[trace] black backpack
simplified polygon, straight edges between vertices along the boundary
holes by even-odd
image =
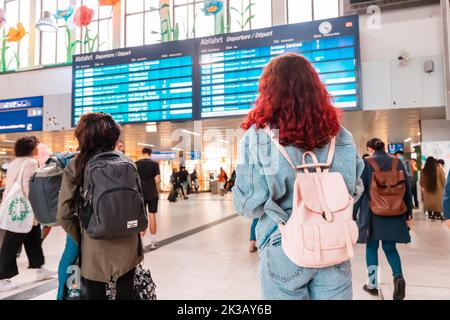
[[[147,214],[145,208],[141,185],[137,168],[134,162],[120,152],[106,152],[98,154],[89,160],[84,171],[84,182],[82,194],[82,200],[79,206],[79,218],[88,236],[94,239],[115,239],[139,233],[146,230],[148,226]]]

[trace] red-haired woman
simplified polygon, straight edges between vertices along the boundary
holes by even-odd
[[[352,299],[352,278],[350,261],[324,268],[306,268],[300,267],[291,261],[282,250],[279,225],[287,222],[292,212],[295,171],[287,160],[280,156],[272,140],[264,129],[267,125],[277,133],[280,144],[285,148],[293,163],[297,165],[302,163],[302,157],[305,151],[314,151],[320,163],[326,163],[330,142],[336,136],[336,149],[330,171],[342,173],[348,190],[351,195],[358,194],[357,187],[364,166],[356,151],[351,133],[340,125],[339,112],[332,104],[330,96],[312,65],[304,58],[296,54],[286,54],[272,60],[266,67],[260,79],[259,97],[254,108],[242,124],[246,132],[240,144],[239,149],[236,184],[233,190],[234,204],[236,209],[240,214],[252,219],[260,218],[257,228],[257,244],[260,254],[260,273],[263,299]]]

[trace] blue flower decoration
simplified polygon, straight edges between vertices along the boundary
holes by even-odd
[[[74,11],[74,8],[72,7],[68,7],[67,9],[63,10],[57,10],[57,13],[54,15],[55,19],[63,19],[67,22],[69,18],[73,15]]]
[[[222,11],[224,7],[223,0],[219,1],[205,1],[204,6],[204,7],[202,10],[206,16],[215,15]]]

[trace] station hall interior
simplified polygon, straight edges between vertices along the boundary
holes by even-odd
[[[150,268],[159,300],[262,300],[259,273],[259,254],[249,252],[249,234],[252,221],[239,216],[233,204],[232,190],[220,196],[218,179],[222,167],[230,178],[238,163],[238,146],[243,135],[242,122],[256,101],[258,81],[253,78],[276,53],[270,46],[284,47],[286,52],[297,52],[284,43],[300,42],[313,45],[318,53],[309,56],[342,113],[342,125],[351,133],[360,156],[367,153],[367,141],[375,137],[383,140],[390,155],[401,149],[407,159],[416,159],[420,169],[428,157],[444,160],[446,178],[450,168],[450,1],[384,0],[365,1],[343,0],[235,0],[213,1],[181,0],[0,0],[0,45],[0,161],[2,181],[6,178],[6,168],[14,159],[14,143],[25,135],[34,135],[53,152],[75,152],[79,148],[74,130],[81,115],[90,112],[104,112],[112,115],[122,128],[121,141],[125,155],[135,161],[141,159],[143,147],[152,148],[152,159],[158,162],[161,180],[157,218],[159,248],[152,251],[149,235],[142,237],[145,251],[144,268]],[[444,223],[428,220],[422,205],[422,197],[419,191],[419,208],[414,208],[414,225],[411,229],[411,243],[398,245],[406,281],[406,300],[450,300],[450,277],[446,276],[450,267],[450,232]],[[0,300],[56,300],[58,285],[57,277],[36,282],[24,250],[17,259],[20,274],[12,279],[20,286],[16,289],[0,293]],[[367,278],[365,246],[357,243],[352,264],[353,300],[392,300],[394,291],[390,266],[380,249],[379,295],[375,297],[362,290]],[[175,202],[167,201],[172,188],[171,175],[181,166],[198,173],[199,191]],[[47,269],[56,270],[65,247],[66,232],[56,225],[42,243]],[[227,85],[223,59],[228,51],[244,60],[251,51],[262,56],[248,56],[250,66],[232,71],[235,85]],[[142,82],[134,87],[109,78],[116,73],[132,82]],[[155,79],[150,71],[155,61],[164,66]],[[351,38],[353,42],[329,49],[334,38],[344,42]],[[176,69],[161,83],[157,77],[171,68]],[[15,40],[8,36],[11,27],[14,31]],[[262,57],[266,48],[274,52]],[[336,50],[338,57],[326,58]],[[81,7],[92,11],[81,12]]]

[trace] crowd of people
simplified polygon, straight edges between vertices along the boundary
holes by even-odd
[[[362,288],[369,294],[378,295],[378,254],[380,243],[392,270],[395,300],[405,299],[406,283],[397,244],[411,243],[410,231],[413,226],[413,208],[418,207],[417,184],[422,194],[423,206],[430,219],[445,220],[450,229],[450,181],[446,181],[442,162],[431,157],[427,159],[419,178],[417,162],[406,160],[404,152],[399,152],[393,157],[387,154],[385,142],[375,137],[367,142],[367,154],[360,158],[351,133],[340,124],[341,114],[332,104],[330,96],[313,67],[305,58],[295,54],[286,54],[272,60],[261,75],[260,94],[255,107],[243,122],[245,133],[238,150],[238,164],[230,179],[222,167],[218,177],[220,195],[224,196],[227,190],[232,190],[234,207],[238,213],[252,220],[249,252],[259,252],[262,297],[268,299],[352,299],[352,267],[350,261],[354,254],[354,243],[366,244],[367,283]],[[120,127],[111,116],[99,112],[82,116],[74,133],[80,148],[65,164],[58,200],[56,219],[67,235],[65,247],[58,270],[59,286],[57,299],[65,299],[71,296],[71,288],[66,287],[67,267],[77,264],[81,270],[81,299],[110,299],[113,291],[115,299],[136,299],[135,279],[144,257],[142,239],[149,230],[151,250],[158,248],[156,217],[160,195],[160,171],[158,163],[151,159],[152,150],[144,147],[141,159],[135,163],[125,156]],[[57,272],[46,269],[42,241],[47,232],[33,219],[25,232],[4,230],[0,243],[0,292],[17,289],[12,278],[18,274],[17,255],[23,244],[28,257],[30,269],[36,269],[36,280],[42,280],[54,276]],[[13,206],[20,202],[25,221],[29,193],[28,186],[30,179],[49,156],[40,151],[37,137],[29,136],[17,140],[15,146],[16,158],[8,167],[3,199]],[[168,199],[174,202],[179,195],[186,200],[189,192],[200,192],[197,170],[189,173],[183,165],[171,175],[172,191]],[[273,164],[273,153],[280,154],[280,160]],[[269,145],[272,154],[266,154]]]

